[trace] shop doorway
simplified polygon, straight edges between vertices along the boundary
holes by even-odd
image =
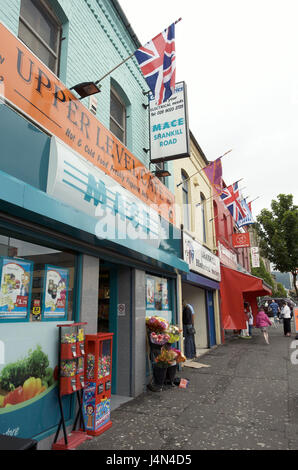
[[[206,303],[205,290],[199,287],[191,285],[187,283],[182,283],[182,295],[184,300],[185,300],[193,306],[195,313],[194,322],[196,331],[195,340],[197,350],[197,354],[199,354],[200,350],[204,350],[209,347],[208,330],[208,322],[206,308]]]
[[[119,305],[122,301],[123,291],[130,293],[130,287],[124,286],[123,275],[123,266],[100,260],[98,288],[98,296],[97,331],[101,333],[109,332],[113,334],[112,365],[111,409],[114,409],[131,399],[127,391],[129,387],[124,387],[124,382],[130,379],[130,370],[123,371],[123,355],[129,357],[129,352],[124,351],[123,342],[130,348],[129,326],[130,322],[128,302],[126,306],[126,316],[121,316],[119,309]],[[128,329],[126,332],[121,321],[125,320]],[[121,330],[121,337],[118,336],[118,330]],[[129,358],[124,362],[130,364]]]
[[[101,267],[99,274],[98,300],[98,309],[97,328],[97,332],[103,333],[106,332],[110,332],[110,317],[109,319],[110,312],[110,296],[111,292],[110,279],[110,269]]]
[[[97,333],[104,333],[108,332],[113,333],[112,367],[112,394],[115,394],[117,389],[117,349],[118,351],[117,339],[117,268],[113,265],[101,261],[100,265],[98,287],[98,301],[97,324]]]
[[[213,291],[206,291],[207,312],[208,317],[209,343],[210,348],[216,344],[215,317],[214,316],[214,306]]]

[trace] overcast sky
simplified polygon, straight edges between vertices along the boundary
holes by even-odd
[[[229,150],[234,150],[222,159],[224,179],[227,185],[244,178],[239,184],[249,201],[259,197],[252,205],[254,217],[265,207],[270,208],[271,200],[281,193],[294,194],[294,202],[298,204],[298,24],[298,0],[153,0],[149,2],[140,0],[118,0],[140,41],[143,45],[181,16],[183,20],[176,25],[176,51],[177,61],[176,81],[185,81],[187,86],[190,128],[208,159],[213,160]]]

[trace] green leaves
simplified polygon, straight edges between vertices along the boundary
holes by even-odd
[[[298,206],[293,205],[293,195],[278,194],[277,200],[273,200],[271,204],[272,212],[267,209],[263,209],[257,218],[256,230],[260,238],[260,243],[261,253],[266,257],[274,264],[276,269],[282,272],[291,272],[296,278],[296,269],[298,265]],[[296,287],[297,296],[298,292]]]

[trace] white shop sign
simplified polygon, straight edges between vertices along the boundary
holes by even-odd
[[[161,225],[159,215],[155,208],[145,204],[101,170],[75,152],[60,140],[53,137],[51,143],[47,188],[47,193],[67,204],[97,219],[96,228],[96,234],[98,238],[103,239],[116,240],[120,239],[145,240],[151,245],[158,248],[162,239],[167,237]]]
[[[220,261],[226,266],[229,267],[233,268],[237,268],[237,255],[228,249],[222,244],[218,241],[218,252]]]
[[[259,249],[258,247],[251,247],[251,253],[252,263],[252,267],[255,268],[260,267]]]
[[[191,237],[184,233],[183,237],[184,259],[189,265],[190,270],[194,271],[209,278],[220,281],[221,277],[220,272],[220,261],[218,257]]]
[[[188,157],[190,155],[189,144],[189,135],[186,92],[186,86],[184,82],[176,83],[175,93],[162,105],[156,105],[153,97],[149,97],[150,121],[150,140],[151,162],[154,163]]]

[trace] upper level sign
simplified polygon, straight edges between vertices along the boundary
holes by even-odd
[[[147,205],[157,207],[158,213],[170,222],[174,222],[174,195],[107,129],[100,122],[31,51],[0,23],[0,81],[2,93],[6,102],[10,103],[52,135],[56,136],[96,167],[108,175]]]

